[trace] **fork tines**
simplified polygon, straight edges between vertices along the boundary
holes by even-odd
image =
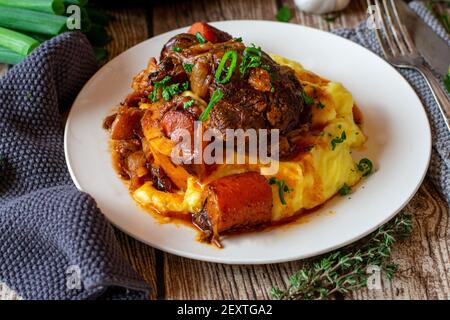
[[[378,41],[380,44],[383,52],[386,57],[396,57],[405,55],[416,54],[416,50],[412,40],[405,26],[401,20],[394,0],[367,0],[367,5],[375,8],[376,19],[375,30]]]

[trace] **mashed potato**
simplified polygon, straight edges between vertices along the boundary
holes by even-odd
[[[351,93],[341,84],[324,79],[305,69],[298,63],[273,54],[272,58],[281,65],[287,65],[294,69],[308,96],[314,98],[310,102],[312,110],[312,130],[308,137],[311,146],[309,151],[302,153],[292,160],[279,162],[279,172],[274,176],[279,180],[284,180],[290,191],[284,194],[286,204],[281,203],[278,192],[278,186],[272,185],[273,200],[272,221],[277,221],[291,216],[304,209],[311,209],[323,203],[338,192],[345,185],[350,187],[356,184],[361,179],[362,175],[351,155],[351,150],[362,146],[366,139],[361,130],[355,122],[353,114],[354,102]],[[149,181],[136,190],[133,194],[134,199],[143,206],[157,211],[162,214],[172,212],[188,214],[200,210],[202,203],[201,194],[205,185],[213,179],[250,170],[258,170],[258,167],[223,165],[206,181],[202,184],[193,176],[188,176],[186,191],[173,194],[157,191]]]

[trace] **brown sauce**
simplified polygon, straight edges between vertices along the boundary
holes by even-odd
[[[354,103],[352,110],[353,116],[355,123],[359,126],[363,124],[363,114],[359,107],[355,104]]]
[[[228,238],[251,234],[257,232],[268,232],[275,229],[288,228],[309,222],[308,217],[312,217],[315,214],[322,208],[324,203],[312,209],[302,209],[290,217],[261,225],[241,228],[233,230],[229,230],[221,234],[221,238]],[[159,223],[163,224],[170,223],[179,226],[186,226],[192,228],[198,232],[196,240],[203,243],[212,245],[218,248],[222,248],[221,242],[205,242],[202,232],[193,222],[191,214],[183,214],[172,212],[162,214],[153,209],[147,208],[140,205],[136,202],[137,205],[147,213],[149,213]],[[316,128],[307,135],[299,139],[294,141],[296,149],[287,160],[301,160],[314,145],[318,143],[318,136],[321,130]],[[113,166],[116,172],[125,185],[129,188],[130,183],[123,171],[123,159],[115,149],[115,145],[114,141],[110,141],[109,147],[112,157]],[[352,110],[355,123],[359,125],[363,124],[363,115],[359,107],[355,104]],[[130,189],[130,197],[132,192]]]
[[[280,220],[260,225],[229,230],[220,234],[222,239],[226,238],[228,239],[239,236],[262,232],[269,232],[275,229],[285,229],[304,224],[309,222],[309,217],[311,217],[319,211],[324,206],[322,204],[312,209],[303,209],[291,216]],[[222,249],[223,247],[220,242],[209,242],[204,240],[204,236],[202,232],[193,222],[191,218],[191,214],[183,214],[172,212],[164,213],[164,215],[160,214],[155,210],[144,207],[136,203],[140,209],[151,215],[159,224],[173,224],[177,226],[183,226],[191,228],[197,232],[196,241]],[[128,181],[124,180],[125,184]]]

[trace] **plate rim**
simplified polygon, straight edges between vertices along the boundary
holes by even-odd
[[[381,63],[393,70],[411,90],[419,102],[422,107],[421,111],[425,117],[426,131],[428,135],[426,142],[428,144],[427,155],[427,161],[421,176],[413,191],[405,201],[395,210],[380,222],[371,228],[361,234],[339,244],[329,246],[313,253],[293,256],[275,259],[270,258],[245,260],[241,258],[235,259],[227,257],[225,258],[218,256],[208,256],[196,253],[186,253],[185,251],[164,247],[156,243],[152,243],[136,234],[117,224],[104,213],[102,212],[107,221],[126,234],[135,239],[143,243],[159,250],[185,258],[207,262],[234,265],[257,265],[279,263],[301,260],[317,256],[342,248],[363,238],[371,233],[389,221],[399,213],[411,200],[414,197],[421,186],[428,172],[432,150],[432,138],[430,122],[422,101],[412,86],[402,74],[394,67],[379,55],[367,48],[359,44],[348,39],[327,31],[303,25],[267,20],[235,19],[231,20],[213,21],[208,23],[212,25],[232,23],[256,23],[285,25],[290,27],[310,30],[307,32],[317,32],[341,39],[353,46],[358,47],[363,49],[374,57]],[[73,107],[84,90],[108,65],[119,59],[129,51],[138,47],[151,40],[167,37],[168,34],[185,31],[189,26],[179,28],[170,30],[158,35],[149,38],[134,45],[116,56],[98,69],[83,86],[73,101],[65,123],[64,132],[64,154],[67,167],[71,178],[78,190],[85,192],[79,182],[71,165],[68,147],[69,130],[71,117],[73,117],[74,111]]]

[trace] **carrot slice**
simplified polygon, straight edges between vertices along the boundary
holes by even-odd
[[[188,33],[195,35],[199,33],[208,41],[213,43],[224,42],[228,41],[232,39],[232,36],[227,33],[216,28],[204,22],[196,22],[189,28]]]

